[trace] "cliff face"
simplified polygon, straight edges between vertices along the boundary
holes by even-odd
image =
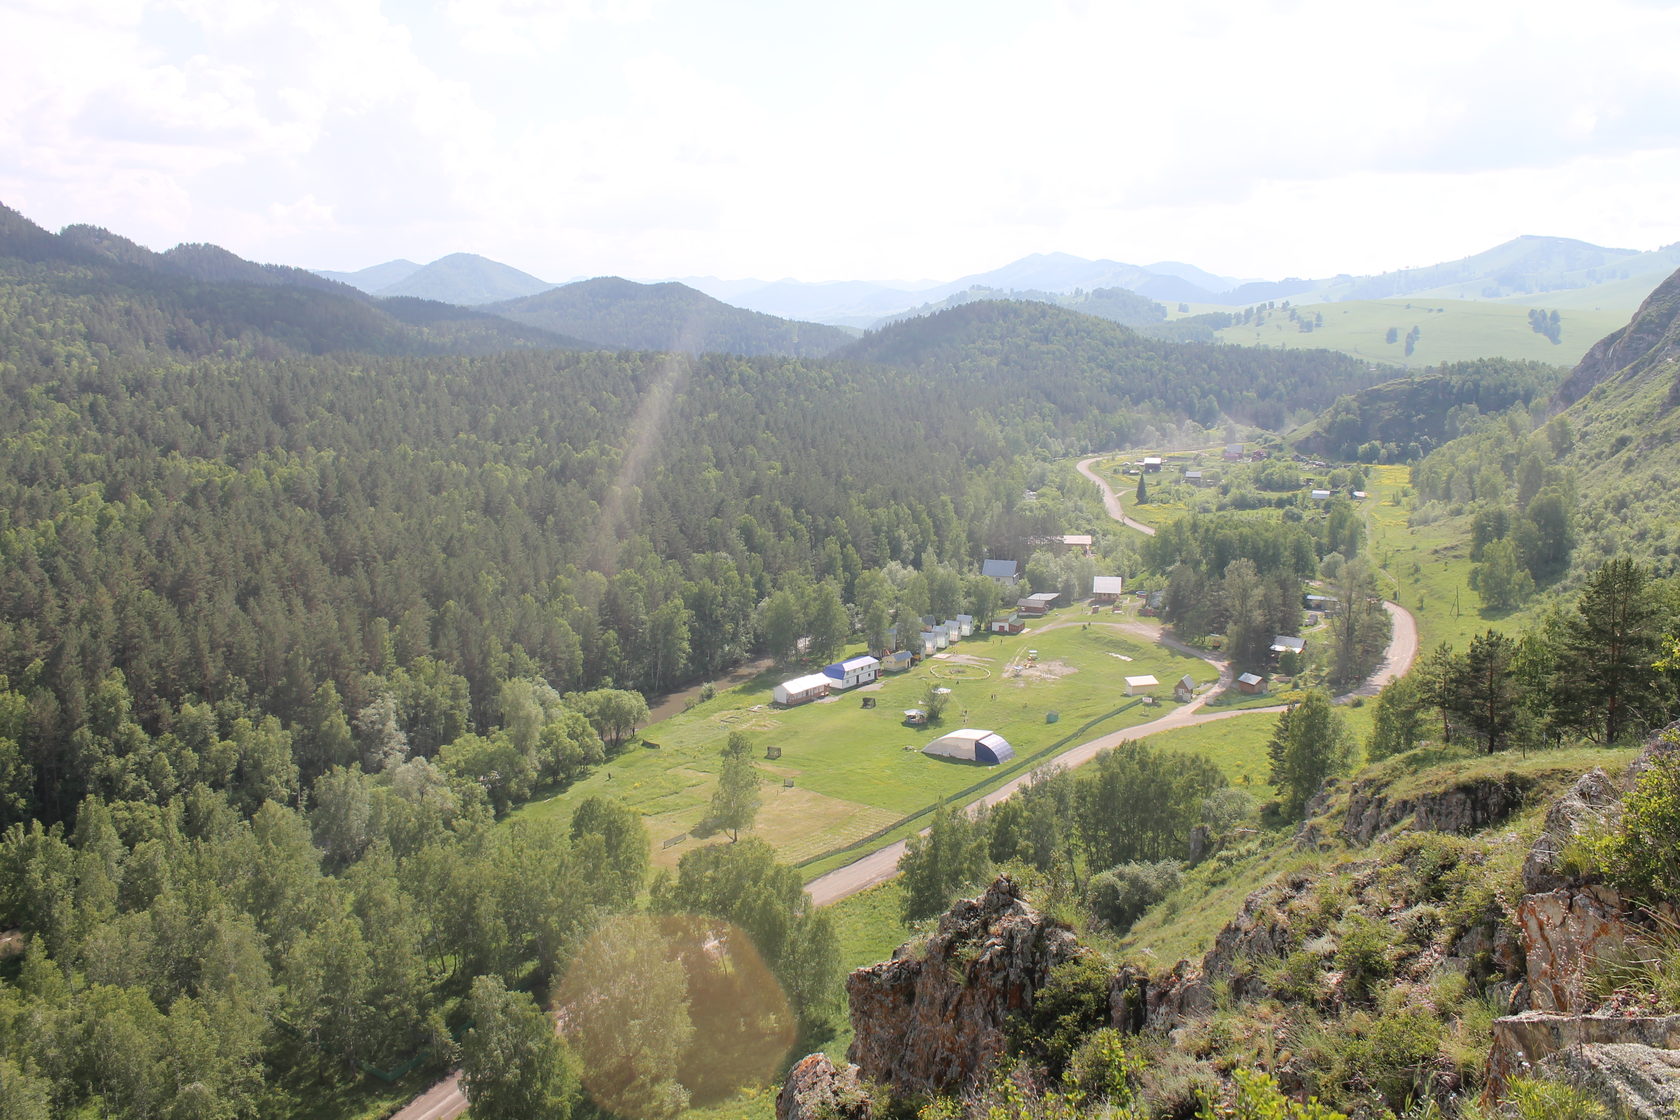
[[[1614,378],[1637,376],[1680,355],[1680,272],[1676,272],[1654,290],[1627,326],[1599,341],[1586,355],[1556,392],[1553,401],[1553,409],[1560,409],[1585,397],[1593,388]]]
[[[839,1069],[823,1054],[812,1054],[795,1065],[777,1098],[777,1120],[870,1120],[874,1110],[866,1085],[874,1083],[889,1087],[896,1096],[959,1092],[976,1084],[1005,1050],[1007,1020],[1029,1010],[1054,968],[1084,952],[1071,932],[1027,905],[1016,882],[1002,875],[980,897],[954,902],[930,937],[900,946],[892,960],[852,972],[846,984],[855,1036],[847,1057],[854,1063]]]
[[[1001,876],[981,897],[957,902],[941,919],[937,931],[924,942],[901,946],[892,960],[853,972],[846,984],[855,1037],[848,1055],[867,1079],[889,1084],[895,1092],[928,1093],[956,1090],[987,1069],[1004,1050],[1007,1020],[1029,1009],[1053,968],[1082,952],[1073,934],[1043,917],[1023,900],[1016,883]]]
[[[1521,1000],[1530,1010],[1494,1021],[1487,1073],[1487,1094],[1498,1095],[1511,1077],[1539,1071],[1561,1076],[1597,1097],[1618,1114],[1645,1120],[1669,1120],[1680,1106],[1680,1016],[1630,1015],[1593,997],[1593,978],[1599,962],[1617,960],[1641,949],[1646,931],[1639,918],[1609,886],[1575,880],[1561,858],[1570,840],[1617,811],[1622,788],[1597,768],[1582,777],[1549,811],[1543,833],[1530,850],[1523,868],[1524,895],[1516,910],[1526,971]],[[1656,751],[1665,749],[1669,730],[1654,737],[1630,770],[1629,781]]]

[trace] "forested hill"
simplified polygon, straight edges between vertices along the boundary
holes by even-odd
[[[1027,411],[1046,417],[1060,413],[1070,422],[1132,408],[1158,421],[1175,416],[1209,426],[1225,416],[1276,430],[1286,428],[1290,420],[1318,411],[1326,401],[1378,382],[1387,375],[1344,355],[1328,351],[1277,351],[1147,339],[1114,322],[1038,302],[982,301],[888,326],[865,337],[836,355],[850,361],[914,369],[962,384],[967,398],[1000,402],[1018,398]]]
[[[0,732],[22,755],[0,769],[0,820],[68,815],[86,792],[165,799],[201,780],[221,788],[261,779],[158,754],[152,739],[202,702],[216,705],[224,726],[273,717],[291,739],[272,796],[290,795],[336,757],[305,728],[375,710],[386,696],[411,749],[426,757],[472,728],[494,728],[506,681],[538,678],[563,691],[610,685],[656,691],[712,673],[761,647],[760,604],[781,593],[798,606],[854,601],[866,569],[951,563],[963,569],[1059,527],[1054,502],[1023,503],[1026,464],[953,384],[875,367],[837,368],[792,360],[521,350],[477,357],[334,353],[355,331],[315,316],[286,325],[332,327],[331,339],[302,334],[295,348],[251,327],[254,315],[338,298],[303,288],[140,284],[126,266],[36,260],[0,271],[0,663],[0,671],[34,714]],[[119,741],[97,715],[114,695],[139,736]],[[386,311],[342,299],[333,305],[395,323]],[[453,311],[415,302],[415,321]],[[226,313],[202,323],[192,317],[208,306]]]
[[[1039,290],[1002,290],[977,285],[953,294],[936,303],[929,303],[883,318],[874,325],[873,329],[980,301],[993,300],[1040,302],[1068,308],[1137,329],[1166,322],[1166,309],[1158,302],[1128,289],[1115,287],[1062,293]]]
[[[1562,368],[1541,363],[1493,358],[1447,364],[1419,375],[1394,379],[1340,398],[1330,408],[1290,436],[1290,443],[1305,454],[1335,459],[1385,463],[1415,461],[1439,445],[1460,435],[1477,417],[1546,399],[1566,373]]]
[[[826,355],[850,343],[854,336],[838,327],[795,321],[733,307],[680,283],[641,284],[614,277],[603,277],[559,287],[528,297],[487,305],[488,309],[513,321],[580,338],[607,348],[661,351],[692,354],[713,353],[815,357]]]
[[[1421,501],[1416,515],[1426,522],[1466,514],[1471,517],[1472,557],[1485,570],[1489,545],[1506,538],[1534,579],[1524,592],[1499,595],[1505,606],[1518,605],[1535,586],[1579,587],[1609,559],[1632,559],[1664,578],[1680,572],[1680,272],[1663,281],[1628,324],[1597,343],[1548,399],[1548,419],[1530,398],[1519,366],[1483,385],[1462,379],[1427,390],[1423,383],[1401,390],[1391,405],[1369,395],[1338,403],[1318,422],[1324,434],[1341,433],[1329,448],[1345,447],[1347,438],[1374,434],[1384,413],[1414,411],[1419,390],[1438,397],[1435,408],[1456,398],[1446,413],[1448,433],[1464,432],[1413,464],[1412,480]],[[1480,398],[1483,413],[1494,413],[1501,398],[1511,401],[1503,415],[1478,423],[1468,405]],[[1487,362],[1469,367],[1487,374]]]
[[[580,341],[483,313],[416,300],[374,301],[352,287],[298,269],[250,262],[215,246],[194,243],[158,254],[114,233],[92,226],[72,225],[56,236],[0,205],[0,276],[8,321],[36,323],[34,338],[45,341],[62,334],[79,335],[96,344],[95,360],[143,357],[145,361],[240,355],[265,356],[351,352],[407,355],[492,352],[516,348],[585,347]]]

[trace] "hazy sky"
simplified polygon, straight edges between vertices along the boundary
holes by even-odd
[[[1177,258],[1226,275],[1271,278],[1379,271],[1461,257],[1523,232],[1647,250],[1680,238],[1680,5],[1656,0],[1420,0],[1403,3],[1020,0],[861,0],[823,4],[776,0],[0,0],[0,30],[10,45],[0,75],[0,200],[48,228],[89,221],[161,250],[183,240],[212,241],[252,259],[347,271],[402,256],[422,263],[456,250],[480,253],[554,281],[581,275],[948,279],[1042,250],[1144,263]]]

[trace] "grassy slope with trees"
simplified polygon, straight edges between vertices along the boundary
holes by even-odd
[[[1227,344],[1289,349],[1330,348],[1366,361],[1415,369],[1491,357],[1569,365],[1579,360],[1593,341],[1626,320],[1624,311],[1554,307],[1543,303],[1533,308],[1489,301],[1399,299],[1308,304],[1259,305],[1233,316],[1237,321],[1215,332]],[[1543,313],[1548,321],[1536,327],[1532,311]]]

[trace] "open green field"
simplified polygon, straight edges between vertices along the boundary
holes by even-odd
[[[1080,608],[1065,608],[1020,636],[975,636],[905,673],[798,708],[773,708],[770,691],[779,676],[764,675],[648,730],[658,749],[635,745],[562,794],[525,805],[513,817],[537,818],[568,813],[577,802],[594,794],[617,798],[646,816],[657,866],[670,866],[700,841],[687,837],[707,814],[721,749],[730,732],[750,734],[764,783],[755,834],[771,842],[786,862],[806,861],[862,838],[995,775],[1001,781],[1009,767],[984,768],[924,756],[920,748],[946,731],[962,727],[987,727],[1005,736],[1021,759],[1042,750],[1088,722],[1099,720],[1081,740],[1157,718],[1172,707],[1171,684],[1186,673],[1203,684],[1217,675],[1211,665],[1155,645],[1147,628],[1106,613],[1094,618]],[[939,728],[912,728],[902,725],[902,710],[918,705],[930,682],[951,689],[949,705]],[[1123,677],[1150,674],[1163,683],[1156,694],[1169,699],[1155,706],[1127,706]],[[768,748],[780,748],[780,758],[765,758]]]
[[[1369,485],[1372,498],[1362,507],[1368,523],[1370,553],[1385,576],[1385,593],[1413,613],[1418,623],[1420,657],[1444,641],[1461,650],[1467,647],[1470,638],[1505,619],[1509,613],[1486,610],[1479,594],[1468,585],[1472,564],[1467,529],[1461,517],[1416,527],[1409,526],[1410,503],[1394,505],[1394,498],[1409,488],[1409,469],[1401,465],[1373,467]]]
[[[1554,344],[1531,328],[1528,317],[1529,307],[1497,302],[1410,297],[1405,299],[1307,304],[1293,308],[1301,319],[1323,324],[1304,332],[1289,311],[1278,309],[1257,314],[1255,321],[1217,331],[1220,340],[1231,344],[1279,348],[1336,350],[1367,360],[1412,369],[1484,357],[1504,357],[1569,366],[1575,364],[1597,340],[1626,324],[1626,310],[1567,307],[1560,302],[1560,344]],[[1412,355],[1405,354],[1404,337],[1415,327],[1420,331]],[[1397,341],[1387,342],[1387,332],[1396,329]]]

